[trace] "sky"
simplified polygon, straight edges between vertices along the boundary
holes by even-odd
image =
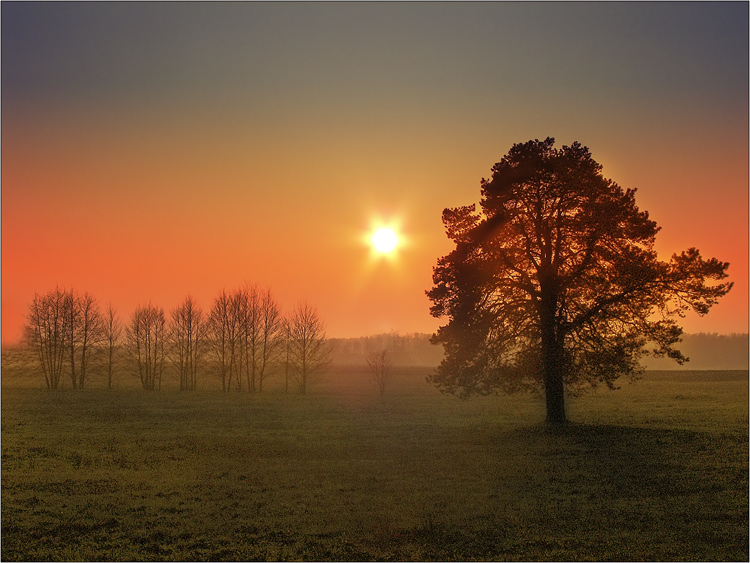
[[[436,260],[453,249],[440,221],[442,209],[479,202],[480,181],[514,144],[554,136],[558,146],[580,140],[604,167],[603,174],[625,188],[638,188],[636,201],[662,228],[656,243],[662,260],[691,246],[729,263],[734,290],[704,318],[690,314],[681,322],[686,332],[748,332],[748,3],[711,2],[507,2],[81,3],[2,2],[2,342],[18,341],[32,297],[60,286],[90,292],[104,308],[110,302],[126,320],[137,305],[151,302],[169,311],[190,293],[207,311],[220,291],[251,282],[270,289],[286,312],[303,299],[317,307],[331,337],[361,336],[385,332],[433,332],[443,322],[430,316],[427,296]],[[394,227],[401,241],[392,255],[375,254],[367,237],[382,224]]]

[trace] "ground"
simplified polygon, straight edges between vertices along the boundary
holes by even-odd
[[[375,386],[362,369],[339,368],[305,396],[282,393],[278,385],[254,396],[212,390],[147,392],[132,388],[49,391],[2,380],[2,560],[472,560],[748,560],[748,372],[648,372],[642,381],[615,392],[601,391],[569,401],[570,426],[555,430],[544,425],[543,401],[529,394],[461,400],[440,394],[423,381],[429,370],[397,369],[382,401]]]

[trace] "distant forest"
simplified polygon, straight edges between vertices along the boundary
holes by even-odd
[[[443,358],[442,347],[430,344],[430,334],[416,333],[408,334],[387,333],[371,336],[355,338],[331,338],[334,364],[341,366],[353,365],[364,365],[367,353],[388,347],[395,365],[404,366],[437,366]],[[679,348],[691,360],[682,366],[667,358],[644,358],[643,362],[646,368],[652,370],[678,370],[682,369],[701,370],[742,370],[749,369],[749,334],[722,335],[713,333],[699,333],[697,334],[685,334]]]

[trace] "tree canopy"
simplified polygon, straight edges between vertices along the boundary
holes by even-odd
[[[703,316],[733,285],[724,281],[729,264],[712,258],[705,261],[695,247],[673,255],[669,261],[659,260],[653,246],[659,226],[635,205],[635,189],[624,189],[602,175],[602,167],[579,142],[557,149],[552,138],[514,145],[503,159],[492,167],[492,177],[481,181],[480,211],[474,205],[445,209],[442,216],[447,235],[455,244],[455,250],[439,259],[433,274],[434,287],[427,292],[433,317],[449,318],[432,339],[445,347],[446,357],[431,379],[443,391],[465,395],[529,389],[544,389],[549,422],[565,422],[565,389],[575,392],[603,383],[612,389],[620,376],[636,377],[641,371],[640,360],[646,354],[669,357],[681,363],[687,360],[677,348],[682,331],[676,320],[691,310]]]

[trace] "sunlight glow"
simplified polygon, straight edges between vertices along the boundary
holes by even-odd
[[[372,245],[377,252],[385,254],[391,253],[396,247],[399,241],[397,236],[393,229],[386,227],[381,227],[374,232],[371,238]]]

